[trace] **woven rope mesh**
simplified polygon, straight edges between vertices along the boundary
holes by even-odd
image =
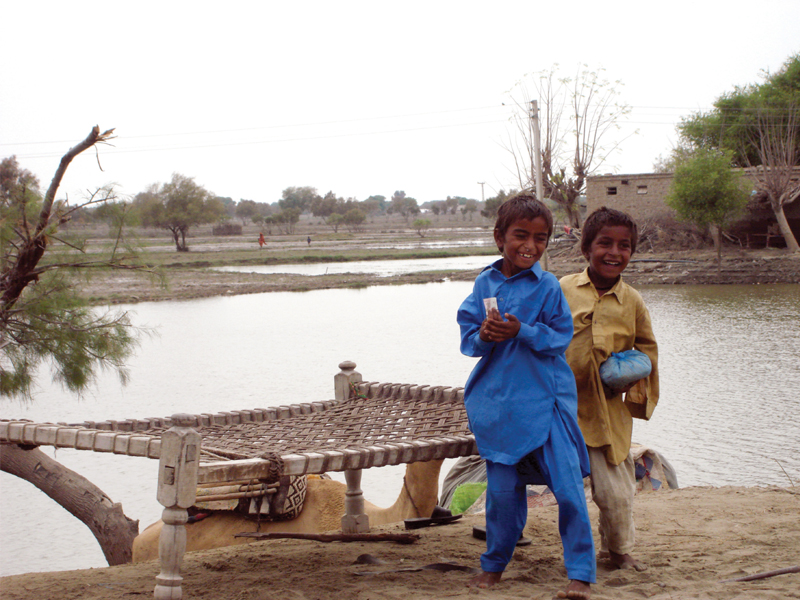
[[[333,401],[272,409],[260,409],[194,416],[194,429],[202,435],[201,462],[255,458],[263,458],[267,453],[271,456],[367,449],[374,446],[470,436],[463,397],[452,388],[363,382],[354,387],[350,398],[340,403]],[[140,420],[89,422],[67,427],[114,432],[156,439],[172,425],[170,419],[153,418]],[[240,416],[245,413],[265,413],[271,416],[250,420]],[[241,415],[232,421],[235,413]]]
[[[221,426],[200,427],[196,428],[202,435],[202,451],[221,458],[240,459],[258,457],[267,451],[284,454],[358,449],[380,444],[415,441],[434,438],[466,436],[470,434],[462,401],[427,401],[386,397],[382,398],[354,398],[322,412],[263,422]],[[160,428],[148,430],[144,433],[158,435],[164,430]]]

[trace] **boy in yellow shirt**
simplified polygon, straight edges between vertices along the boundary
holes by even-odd
[[[632,557],[635,535],[632,509],[635,490],[635,468],[630,453],[632,430],[632,417],[649,419],[658,400],[659,390],[656,343],[649,314],[639,293],[620,279],[636,248],[638,236],[636,223],[625,213],[604,207],[594,212],[586,219],[582,231],[581,250],[590,265],[581,273],[565,276],[560,282],[573,316],[574,336],[565,356],[575,376],[578,394],[578,420],[590,457],[593,498],[600,511],[599,526],[601,541],[600,556],[609,558],[617,567],[643,570],[647,567]],[[599,368],[612,353],[634,349],[646,353],[652,364],[651,374],[622,389],[609,389],[601,380]]]

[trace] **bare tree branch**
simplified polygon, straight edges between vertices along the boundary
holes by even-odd
[[[609,148],[601,145],[618,125],[619,119],[628,114],[629,108],[616,102],[618,82],[611,83],[601,78],[599,72],[591,72],[582,64],[574,78],[556,78],[556,64],[551,71],[541,74],[531,82],[532,94],[523,79],[512,91],[511,103],[517,110],[512,118],[515,135],[510,135],[507,150],[513,155],[516,174],[522,189],[534,189],[535,158],[532,121],[529,109],[533,96],[539,101],[542,137],[541,152],[544,196],[559,204],[567,214],[568,222],[575,227],[581,226],[577,200],[584,190],[587,177],[597,170],[619,146],[622,140],[617,140]]]
[[[800,134],[800,107],[791,104],[787,109],[776,113],[763,106],[757,107],[756,126],[748,133],[748,143],[755,148],[759,164],[754,166],[747,152],[742,152],[747,158],[751,173],[755,179],[757,190],[766,194],[780,230],[790,251],[800,253],[800,246],[792,231],[785,214],[785,206],[797,200],[800,195],[800,173],[797,168],[800,160],[800,150],[797,146],[797,141]]]
[[[98,143],[105,142],[113,137],[113,129],[100,134],[99,127],[95,126],[87,138],[69,150],[62,158],[58,168],[45,195],[33,233],[29,232],[23,209],[23,222],[26,230],[25,241],[20,247],[13,265],[9,268],[4,270],[1,283],[2,295],[0,299],[0,321],[5,312],[16,302],[26,287],[32,282],[37,280],[38,276],[35,270],[45,251],[47,244],[47,238],[46,231],[50,222],[50,218],[56,194],[67,168],[73,159],[82,152]]]

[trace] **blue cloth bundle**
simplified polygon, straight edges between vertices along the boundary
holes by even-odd
[[[603,383],[613,390],[621,389],[632,383],[649,375],[652,369],[651,361],[647,355],[635,349],[612,354],[600,367],[599,371]]]

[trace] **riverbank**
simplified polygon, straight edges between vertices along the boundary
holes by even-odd
[[[217,256],[211,261],[204,258],[202,249],[193,253],[192,260],[172,264],[161,269],[165,284],[161,285],[152,277],[133,271],[98,272],[87,284],[81,284],[79,292],[96,304],[110,304],[193,299],[216,296],[288,291],[298,292],[318,289],[357,288],[379,285],[419,284],[450,280],[473,280],[479,271],[448,270],[405,274],[387,277],[361,273],[310,276],[304,275],[243,273],[211,270],[209,265],[218,266],[226,263]],[[778,249],[728,250],[723,256],[721,268],[717,266],[716,254],[711,250],[690,250],[636,254],[624,274],[625,281],[634,285],[739,284],[800,283],[800,255],[793,255]],[[576,252],[567,252],[549,257],[548,269],[558,277],[585,269],[586,261]],[[386,250],[363,251],[355,256],[344,253],[338,248],[338,260],[388,260]],[[293,262],[326,262],[316,249],[313,255],[304,256],[299,249]],[[486,253],[486,264],[495,259],[496,254],[485,248],[475,248],[473,254]],[[275,264],[274,260],[281,260],[264,252],[260,264]],[[398,260],[415,254],[396,252]],[[439,249],[437,256],[445,257],[449,255],[446,249]],[[205,252],[218,254],[220,250],[216,247]],[[328,248],[333,255],[337,255],[337,247]],[[454,255],[464,255],[464,249],[460,248]],[[230,264],[236,264],[236,259],[231,257]]]
[[[531,509],[525,532],[535,543],[518,549],[501,582],[491,590],[477,592],[465,586],[469,575],[460,569],[444,573],[433,570],[391,572],[401,568],[418,567],[450,561],[464,567],[476,567],[485,544],[471,537],[471,526],[483,523],[483,516],[469,516],[449,525],[416,530],[421,539],[409,546],[386,542],[364,543],[326,543],[285,539],[256,542],[247,545],[186,554],[182,569],[184,597],[190,600],[270,600],[274,599],[327,600],[331,598],[360,600],[499,599],[520,600],[553,598],[566,582],[557,527],[557,506]],[[800,564],[800,495],[796,488],[695,487],[637,495],[635,506],[637,529],[637,556],[650,566],[646,572],[619,571],[600,560],[594,600],[683,599],[800,599],[800,574],[792,573],[738,582],[728,580],[793,567]],[[23,574],[0,579],[3,600],[36,600],[49,597],[64,600],[114,600],[124,597],[151,597],[159,564],[152,562],[135,565],[63,572]],[[385,561],[380,565],[353,564],[364,553]],[[402,532],[402,524],[379,527],[373,531]],[[592,519],[596,520],[596,508],[591,504]]]

